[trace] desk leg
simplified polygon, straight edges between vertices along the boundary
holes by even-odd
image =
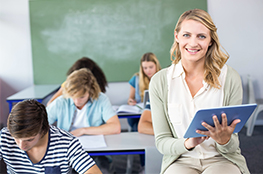
[[[133,159],[133,155],[128,155],[127,157],[127,161],[126,174],[131,174],[132,173]]]

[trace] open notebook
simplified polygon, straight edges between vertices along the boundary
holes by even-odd
[[[126,104],[128,105],[123,105],[119,106],[116,112],[117,112],[117,114],[127,113],[130,114],[139,114],[141,113],[143,109],[143,105],[144,105],[143,103],[139,103],[133,106],[131,105]]]
[[[146,104],[149,99],[149,92],[150,91],[146,90],[145,89],[144,94],[143,102],[139,103],[138,103],[135,105],[134,106],[126,104],[118,106],[117,106],[112,107],[116,110],[117,114],[141,114],[146,105]]]

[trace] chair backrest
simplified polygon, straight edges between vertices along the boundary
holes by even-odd
[[[248,83],[248,101],[249,105],[251,103],[256,103],[254,91],[253,83],[251,78],[250,75],[247,75]]]
[[[145,109],[146,104],[149,100],[149,90],[145,90],[144,93],[143,106]]]

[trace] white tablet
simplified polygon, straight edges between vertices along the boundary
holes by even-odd
[[[229,126],[232,122],[232,121],[236,119],[240,119],[242,121],[241,122],[237,124],[233,133],[236,133],[240,131],[247,121],[257,106],[257,104],[246,104],[242,105],[238,105],[221,107],[205,109],[198,110],[195,115],[186,132],[184,136],[184,138],[198,137],[206,136],[201,134],[196,133],[196,130],[206,131],[207,129],[200,124],[203,122],[205,122],[212,126],[214,126],[214,122],[213,121],[212,116],[216,115],[218,117],[220,124],[221,122],[221,114],[224,113],[227,115],[227,121]]]

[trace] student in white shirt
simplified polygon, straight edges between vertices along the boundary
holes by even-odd
[[[68,76],[63,89],[63,95],[55,99],[47,108],[48,116],[48,120],[50,124],[56,123],[58,127],[65,130],[70,132],[75,136],[88,135],[92,135],[101,134],[105,135],[110,134],[118,134],[121,132],[121,128],[120,123],[118,117],[113,109],[111,104],[108,98],[105,94],[101,92],[98,84],[95,78],[91,72],[85,68],[81,68],[83,69],[76,70]]]
[[[55,99],[47,108],[48,116],[48,120],[50,124],[56,123],[57,127],[70,132],[73,136],[92,135],[96,135],[101,134],[105,135],[112,134],[119,134],[121,131],[121,126],[118,117],[113,109],[109,99],[104,93],[102,93],[96,79],[91,71],[86,68],[81,68],[83,69],[76,70],[69,75],[66,80],[63,89],[63,95]],[[94,158],[98,166],[103,173],[108,173],[114,170],[112,167],[113,164],[109,158],[104,156],[100,156]],[[103,160],[106,164],[104,165]]]
[[[245,159],[241,154],[239,144],[238,135],[233,133],[235,126],[241,121],[238,119],[234,120],[228,127],[227,123],[227,116],[222,113],[222,123],[220,124],[216,116],[213,117],[215,128],[205,123],[201,123],[209,131],[202,131],[198,130],[196,132],[207,136],[185,139],[183,136],[194,115],[198,109],[242,104],[242,84],[239,74],[229,66],[225,64],[229,56],[223,52],[216,32],[217,29],[208,13],[203,10],[195,9],[184,12],[180,17],[174,31],[174,42],[170,52],[173,63],[171,66],[160,71],[153,76],[149,87],[153,125],[157,148],[164,155],[163,159],[161,172],[166,174],[175,173],[207,174],[208,173],[218,174],[225,173],[237,174],[244,173],[249,173]]]

